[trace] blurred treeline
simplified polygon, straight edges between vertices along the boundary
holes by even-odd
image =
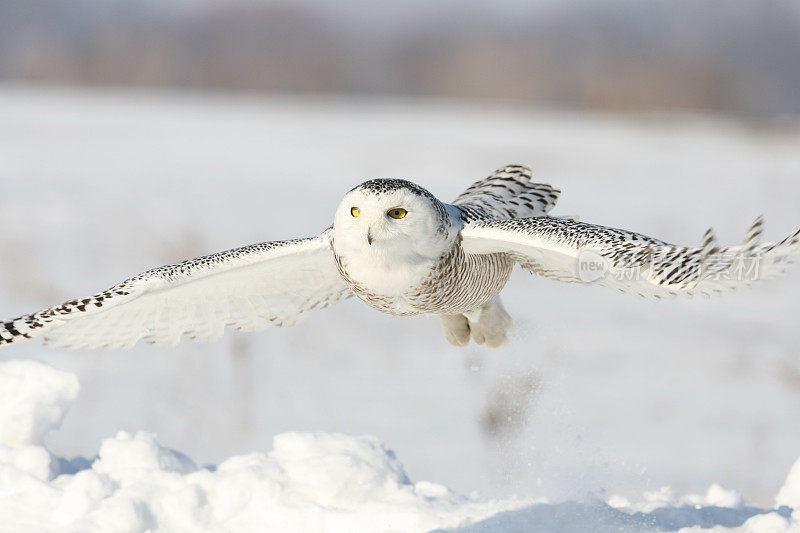
[[[800,0],[615,0],[550,2],[424,2],[414,0],[404,3],[308,0],[289,1],[183,0],[0,0],[0,79],[50,83],[105,84],[256,91],[422,95],[475,98],[611,110],[701,109],[757,116],[800,114]]]

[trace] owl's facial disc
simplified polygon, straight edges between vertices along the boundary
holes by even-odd
[[[441,229],[442,222],[440,211],[435,208],[436,199],[404,187],[380,187],[382,180],[374,180],[354,189],[347,194],[338,207],[334,221],[334,245],[338,254],[357,253],[361,255],[402,258],[409,261],[414,257],[440,257],[445,244]]]

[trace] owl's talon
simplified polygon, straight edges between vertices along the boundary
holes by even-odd
[[[470,329],[468,321],[464,315],[441,315],[442,328],[449,343],[457,347],[464,347],[469,343],[470,337]]]

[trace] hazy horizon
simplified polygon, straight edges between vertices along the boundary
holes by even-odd
[[[721,0],[700,3],[684,0],[662,3],[621,0],[573,0],[555,5],[544,2],[427,2],[360,4],[351,0],[333,5],[319,0],[274,1],[270,0],[133,2],[128,0],[32,0],[23,4],[0,0],[0,80],[41,84],[101,85],[222,90],[227,91],[448,97],[608,111],[699,110],[759,118],[800,116],[800,0],[747,0],[734,4]]]

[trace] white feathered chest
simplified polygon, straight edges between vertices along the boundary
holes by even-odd
[[[459,241],[449,251],[434,261],[411,266],[405,263],[397,265],[383,261],[367,252],[361,255],[340,256],[334,252],[336,265],[342,277],[356,296],[372,307],[383,312],[395,315],[440,314],[456,314],[470,311],[482,306],[497,295],[508,281],[514,262],[506,254],[491,254],[479,255],[465,254]]]

